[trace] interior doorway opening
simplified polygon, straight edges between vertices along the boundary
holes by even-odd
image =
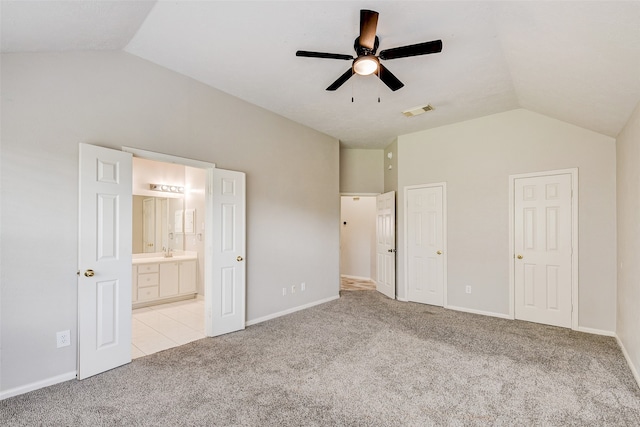
[[[375,281],[376,275],[376,197],[369,195],[364,196],[341,196],[341,203],[340,262],[340,270],[341,278],[360,282]]]
[[[132,359],[185,344],[205,337],[205,264],[204,260],[205,252],[204,232],[207,213],[205,199],[206,169],[136,157],[133,160],[132,264]]]

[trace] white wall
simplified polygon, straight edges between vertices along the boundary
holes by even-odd
[[[398,144],[397,139],[391,144],[385,148],[384,153],[384,192],[394,191],[398,191]],[[391,158],[388,158],[389,154],[391,154]]]
[[[340,223],[341,231],[341,257],[340,274],[345,275],[375,280],[376,256],[376,196],[342,196],[341,201],[341,219]]]
[[[204,249],[205,198],[206,170],[185,166],[185,209],[194,209],[194,234],[186,234],[184,242],[184,251],[190,251],[197,252],[198,259],[197,268],[197,291],[199,295],[204,295]]]
[[[55,332],[68,329],[76,336],[77,306],[76,285],[78,226],[78,142],[91,143],[117,149],[126,146],[216,163],[219,167],[247,173],[247,317],[248,321],[339,295],[339,141],[129,54],[118,52],[88,52],[44,54],[3,54],[1,64],[2,109],[1,126],[2,235],[1,244],[1,320],[2,350],[0,390],[4,392],[67,377],[76,369],[76,344],[56,350]],[[307,290],[283,297],[281,287],[305,281]]]
[[[516,174],[579,167],[579,326],[610,332],[615,331],[616,305],[616,172],[615,141],[611,138],[522,109],[507,112],[398,137],[398,274],[399,296],[404,297],[404,198],[402,193],[404,186],[447,181],[448,220],[448,305],[501,314],[509,314],[508,183],[509,175]],[[473,285],[473,294],[464,294],[464,285]]]
[[[624,349],[640,386],[640,316],[638,307],[640,303],[640,264],[637,259],[640,251],[640,102],[622,132],[618,135],[617,142],[617,242],[618,246],[617,293],[617,335]]]
[[[383,192],[384,184],[384,176],[382,172],[383,158],[383,150],[363,149],[340,149],[340,192],[350,194],[378,194]]]

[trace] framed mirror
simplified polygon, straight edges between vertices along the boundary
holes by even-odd
[[[134,254],[145,253],[156,253],[180,250],[184,250],[184,198],[174,198],[133,195],[133,234],[132,249]]]

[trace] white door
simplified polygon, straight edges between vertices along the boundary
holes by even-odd
[[[212,268],[205,286],[207,321],[205,327],[208,336],[215,336],[240,330],[245,328],[245,283],[246,279],[245,248],[245,174],[240,172],[218,169],[214,169],[210,179],[211,197],[210,201],[213,236],[213,246],[208,251],[206,258],[212,261]]]
[[[376,201],[376,269],[377,273],[376,282],[376,289],[388,297],[394,299],[396,294],[395,281],[395,267],[396,259],[395,236],[395,192],[393,191],[377,196]]]
[[[127,363],[131,362],[131,344],[132,216],[132,154],[80,143],[79,208],[78,315],[78,378],[83,379]]]
[[[572,174],[559,174],[556,175],[522,178],[515,179],[514,222],[514,238],[515,318],[535,322],[564,327],[571,327],[572,310]]]
[[[406,195],[407,201],[407,237],[407,300],[416,302],[440,306],[444,306],[445,273],[443,196],[444,186],[433,186],[407,189]]]

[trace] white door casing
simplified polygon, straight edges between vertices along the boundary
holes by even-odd
[[[577,221],[575,201],[572,196],[574,183],[577,178],[577,170],[566,172],[549,172],[543,175],[513,177],[513,249],[511,262],[513,266],[514,318],[534,322],[569,328],[577,326],[577,312],[573,313],[573,302],[577,300],[574,272],[574,244],[577,232]]]
[[[208,201],[211,214],[207,215],[211,222],[206,228],[215,230],[211,247],[206,248],[205,253],[206,258],[211,261],[210,278],[205,283],[206,336],[215,336],[245,329],[245,323],[246,251],[245,230],[246,226],[245,191],[245,173],[216,168],[212,170],[208,177],[211,196]]]
[[[396,247],[395,246],[395,228],[396,224],[395,217],[395,192],[391,191],[377,196],[376,203],[376,289],[388,297],[394,299],[396,295],[395,280]]]
[[[445,226],[444,203],[446,191],[446,183],[440,183],[421,186],[413,186],[405,188],[406,209],[405,214],[406,233],[405,237],[406,247],[406,267],[407,300],[438,306],[445,306],[446,253],[445,248]]]
[[[131,343],[132,217],[132,156],[128,153],[80,143],[79,152],[79,201],[78,322],[78,379],[83,379],[127,363],[131,362]]]

